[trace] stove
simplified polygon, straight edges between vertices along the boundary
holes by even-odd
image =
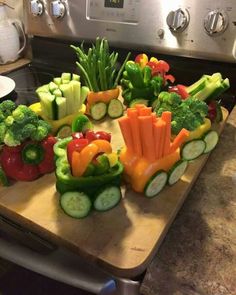
[[[70,48],[69,44],[78,45],[84,40],[84,46],[90,46],[91,42],[98,36],[107,38],[112,48],[119,52],[119,60],[123,61],[127,53],[131,50],[131,59],[143,52],[164,60],[170,64],[170,74],[174,75],[177,83],[189,85],[196,81],[204,74],[212,74],[219,71],[224,78],[228,77],[232,87],[219,98],[224,106],[231,112],[235,104],[236,84],[236,16],[234,12],[236,8],[235,0],[207,0],[203,1],[179,0],[174,1],[150,0],[79,0],[24,0],[24,24],[32,50],[32,62],[25,67],[6,74],[16,82],[15,99],[17,104],[31,104],[38,101],[35,91],[37,87],[47,83],[64,72],[78,73],[74,51]],[[42,260],[46,267],[41,266],[37,269],[36,265],[41,260],[35,258],[32,263],[20,260],[8,251],[8,244],[2,240],[2,246],[8,258],[15,257],[15,262],[54,278],[62,280],[98,294],[113,294],[111,280],[104,273],[99,283],[100,289],[91,287],[94,282],[89,281],[89,275],[95,276],[95,272],[88,270],[88,276],[80,279],[81,273],[74,272],[78,277],[76,283],[67,276],[61,277],[67,270],[63,269],[63,263],[57,267],[61,269],[57,274],[54,267]],[[31,252],[26,253],[27,246],[41,254],[47,253],[49,261],[51,253],[58,252],[60,257],[64,255],[52,245],[34,235],[34,242],[16,249],[29,261]],[[138,295],[139,281],[124,280],[117,279],[120,290],[119,295]],[[17,228],[25,234],[23,239],[21,235],[18,240],[30,240],[30,236],[22,228],[8,220],[2,218],[2,222]],[[109,289],[102,288],[109,282]],[[55,263],[55,254],[52,256],[52,263]],[[41,249],[37,249],[37,243],[41,244]],[[81,267],[85,262],[78,262]]]

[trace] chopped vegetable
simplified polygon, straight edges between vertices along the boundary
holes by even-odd
[[[183,160],[193,160],[197,158],[204,153],[204,152],[206,148],[206,143],[201,139],[193,139],[193,140],[186,142],[182,148],[181,152]]]
[[[213,150],[217,144],[219,140],[219,136],[217,132],[213,130],[208,131],[204,136],[203,139],[205,141],[206,145],[204,152],[205,153],[207,153]]]
[[[161,92],[158,98],[158,102],[155,110],[158,116],[161,116],[163,112],[168,111],[172,112],[171,130],[172,134],[178,134],[182,128],[184,128],[190,131],[194,130],[204,123],[204,120],[207,115],[208,111],[208,107],[206,103],[197,99],[190,97],[182,101],[181,98],[177,93],[173,92],[169,93],[170,92]]]
[[[108,107],[107,112],[110,118],[117,118],[122,116],[123,114],[123,105],[120,100],[116,99],[112,99],[109,103]]]
[[[15,180],[26,181],[31,181],[46,173],[49,173],[53,171],[55,167],[54,164],[54,158],[53,147],[56,142],[56,138],[49,136],[39,142],[31,141],[27,141],[15,147],[12,147],[4,145],[1,154],[1,164],[6,176],[10,178]]]
[[[95,209],[98,211],[105,211],[109,210],[114,207],[120,202],[121,198],[121,192],[120,187],[116,186],[108,185],[110,186],[106,186],[99,191],[96,196],[93,204]]]
[[[71,191],[72,192],[67,192],[61,195],[60,200],[60,204],[64,212],[71,217],[76,218],[82,218],[86,217],[89,213],[91,209],[92,205],[90,198],[84,193],[83,192]]]
[[[184,160],[180,160],[173,166],[169,172],[168,183],[170,185],[172,185],[176,183],[182,176],[186,170],[188,165],[188,161]]]
[[[119,71],[117,71],[117,64],[118,53],[112,52],[111,54],[110,51],[108,42],[105,38],[101,39],[98,37],[96,40],[96,44],[88,49],[86,54],[83,44],[79,47],[71,45],[71,46],[75,51],[79,61],[76,63],[85,82],[87,87],[92,91],[97,92],[116,88],[125,64],[130,56],[129,52],[124,62]]]
[[[50,125],[46,122],[39,119],[37,115],[29,108],[27,106],[23,105],[16,106],[12,101],[5,101],[0,104],[0,111],[2,115],[2,120],[0,123],[0,143],[9,146],[15,146],[19,145],[27,139],[30,139],[40,141],[47,137],[51,129]],[[5,108],[9,107],[9,109]],[[9,111],[12,110],[12,112]]]
[[[157,171],[151,178],[147,183],[144,190],[145,196],[150,198],[155,196],[163,189],[167,182],[168,176],[168,174],[164,171]]]
[[[94,104],[91,107],[90,111],[91,115],[94,120],[99,120],[103,119],[106,115],[107,111],[107,105],[103,102],[98,102]]]

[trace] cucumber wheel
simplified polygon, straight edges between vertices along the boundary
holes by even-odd
[[[63,125],[59,128],[57,132],[56,137],[60,139],[63,139],[67,137],[71,136],[72,132],[71,127],[70,125],[65,125],[67,124]]]
[[[114,207],[120,202],[121,198],[121,192],[120,187],[114,186],[107,186],[101,190],[97,195],[95,198],[94,203],[94,208],[98,211],[106,211]]]
[[[205,153],[207,153],[213,150],[217,144],[219,140],[219,136],[217,132],[213,130],[208,131],[204,136],[203,139],[206,145],[204,152]]]
[[[65,213],[70,216],[74,218],[81,218],[86,217],[89,213],[91,209],[92,205],[90,198],[84,193],[83,192],[71,191],[72,192],[67,192],[62,195],[61,196],[60,200],[60,204]]]
[[[184,144],[184,145],[182,148],[181,155],[182,153],[182,158],[185,160],[193,160],[197,158],[202,154],[204,153],[206,146],[206,144],[204,140],[200,139],[194,139],[190,141]]]
[[[168,184],[171,185],[172,185],[178,181],[184,173],[187,167],[188,163],[188,161],[184,160],[179,160],[171,169],[169,172]]]
[[[96,103],[91,106],[91,110],[90,111],[91,115],[94,120],[100,120],[104,118],[107,112],[107,105],[103,102],[98,102]]]
[[[108,107],[108,111],[107,111],[110,118],[117,118],[122,116],[123,114],[123,106],[122,102],[118,99],[112,99],[109,104]]]
[[[146,185],[144,190],[145,196],[150,198],[155,196],[163,189],[167,182],[168,176],[168,175],[165,171],[161,170],[159,170],[153,175]]]

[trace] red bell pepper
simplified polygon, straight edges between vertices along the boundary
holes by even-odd
[[[24,181],[31,181],[36,179],[43,174],[52,172],[55,168],[54,161],[54,157],[53,146],[56,142],[56,138],[52,136],[48,136],[43,140],[39,142],[30,140],[23,143],[15,147],[11,147],[4,145],[1,154],[0,159],[1,165],[7,177],[15,180]]]
[[[189,95],[186,89],[186,86],[182,85],[183,84],[179,84],[175,86],[170,86],[168,90],[170,92],[175,92],[180,95],[183,100],[187,98],[188,96],[189,98]]]

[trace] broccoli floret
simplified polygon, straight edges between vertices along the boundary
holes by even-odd
[[[1,122],[0,125],[0,142],[3,142],[4,140],[5,134],[7,129],[5,123]]]
[[[158,99],[159,101],[166,104],[166,105],[170,105],[172,108],[175,107],[176,107],[182,102],[181,97],[181,96],[174,92],[166,92],[164,91],[159,94]]]
[[[37,127],[34,125],[30,123],[27,124],[23,127],[20,135],[21,141],[22,141],[28,138],[31,138],[32,134],[36,131]]]
[[[155,110],[158,116],[161,116],[164,111],[168,111],[172,112],[172,120],[171,125],[173,134],[178,134],[183,127],[191,131],[194,130],[204,123],[204,119],[208,112],[208,107],[206,103],[197,99],[191,97],[185,100],[181,100],[181,97],[177,94],[173,92],[171,93],[165,92],[161,92],[158,98],[159,102]]]
[[[21,142],[20,141],[16,139],[14,134],[11,130],[7,130],[7,131],[4,137],[4,143],[8,146],[16,146],[21,144]]]
[[[13,116],[10,115],[8,116],[7,117],[4,121],[6,126],[9,127],[13,124],[14,120]]]
[[[202,117],[206,117],[206,116],[208,113],[208,108],[207,104],[203,101],[191,97],[187,99],[181,104],[187,105],[189,108],[193,113],[197,113]]]
[[[11,115],[12,111],[16,108],[16,104],[13,101],[9,100],[5,100],[7,101],[2,101],[4,102],[0,103],[0,110],[3,114],[5,117],[5,118],[10,115]]]
[[[36,114],[30,109],[27,106],[23,105],[19,105],[12,113],[12,115],[14,119],[17,123],[24,124],[30,123],[33,124],[37,124],[38,118]]]
[[[35,131],[32,133],[31,138],[33,140],[40,141],[44,139],[44,138],[48,136],[49,132],[51,131],[51,127],[46,121],[40,120],[38,122],[38,126],[37,126]]]
[[[0,110],[0,122],[3,122],[5,120],[5,116],[3,112]]]

